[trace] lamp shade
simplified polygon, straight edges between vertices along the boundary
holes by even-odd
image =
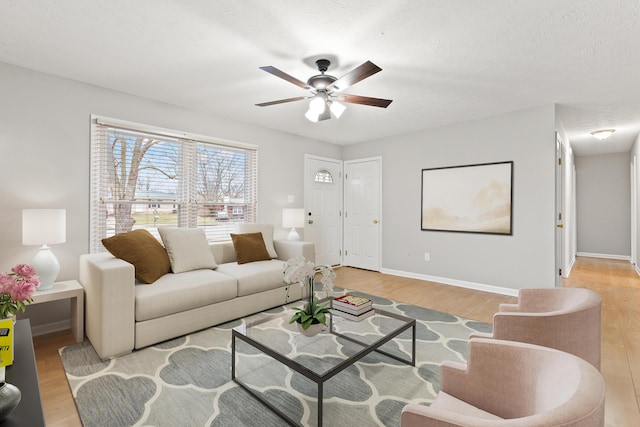
[[[66,239],[66,209],[23,209],[22,214],[22,237],[24,245],[43,245],[65,243]]]
[[[299,228],[304,226],[304,208],[284,208],[282,214],[283,228]]]

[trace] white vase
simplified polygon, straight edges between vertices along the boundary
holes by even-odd
[[[296,323],[299,332],[303,334],[305,336],[310,337],[314,336],[323,331],[326,325],[321,323],[311,324],[306,330],[302,327],[301,323]]]

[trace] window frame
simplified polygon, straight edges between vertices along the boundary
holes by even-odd
[[[91,115],[91,132],[90,145],[91,151],[90,168],[91,172],[90,195],[90,252],[103,252],[102,239],[116,233],[108,233],[107,222],[107,205],[117,202],[111,199],[105,199],[108,195],[108,168],[104,160],[108,155],[109,145],[109,129],[114,129],[131,134],[138,134],[156,139],[179,143],[178,167],[182,178],[179,182],[179,190],[175,200],[128,200],[123,203],[150,205],[154,204],[171,205],[177,210],[182,210],[176,221],[176,227],[204,228],[210,241],[230,239],[229,233],[235,232],[230,228],[238,222],[256,222],[258,214],[258,145],[242,143],[143,124],[95,115]],[[226,223],[226,230],[215,230],[211,233],[207,225],[199,223],[198,211],[217,202],[207,202],[198,198],[197,191],[197,171],[196,152],[200,147],[237,153],[240,151],[245,157],[244,192],[244,200],[241,204],[246,207],[246,214],[241,218],[235,218],[234,223]],[[133,228],[145,228],[158,238],[157,227],[147,225]],[[228,206],[237,205],[237,201],[229,201]]]

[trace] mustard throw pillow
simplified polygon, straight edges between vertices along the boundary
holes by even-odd
[[[270,260],[271,258],[266,248],[262,233],[230,234],[232,239],[238,264],[243,264],[257,261]]]
[[[165,249],[155,237],[145,229],[140,229],[118,234],[108,238],[102,239],[102,243],[107,250],[116,257],[134,265],[136,279],[144,283],[152,283],[165,274],[169,273],[171,268],[169,258]]]

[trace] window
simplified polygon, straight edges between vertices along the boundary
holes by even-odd
[[[255,222],[257,201],[257,150],[255,146],[214,141],[207,137],[188,135],[137,124],[99,117],[92,117],[91,159],[91,252],[104,251],[101,239],[119,233],[141,228],[147,229],[159,239],[158,226],[203,228],[210,241],[228,240],[237,222]]]
[[[333,183],[333,178],[331,174],[328,170],[319,170],[316,174],[314,178],[314,181],[318,183]]]

